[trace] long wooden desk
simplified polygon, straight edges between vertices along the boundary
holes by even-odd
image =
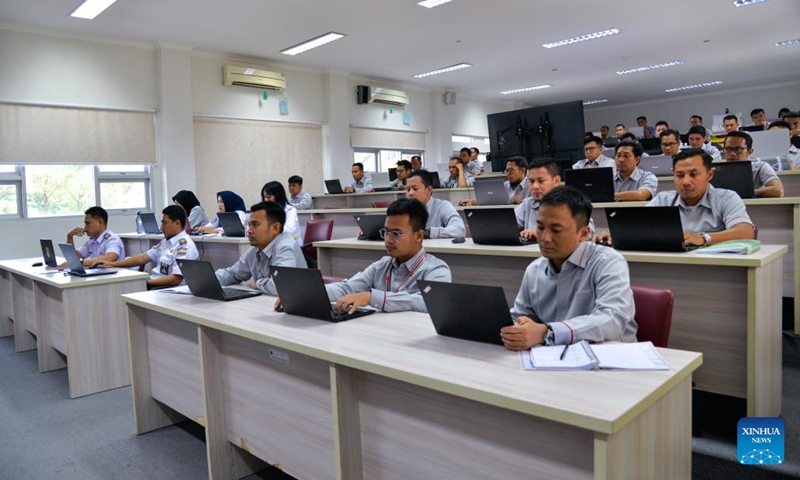
[[[211,262],[214,269],[225,268],[233,265],[250,246],[247,237],[228,237],[219,235],[207,236],[191,236],[197,247],[200,256],[199,259]],[[126,250],[126,255],[131,256],[145,252],[152,247],[156,246],[164,237],[159,234],[146,234],[126,233],[120,235]]]
[[[372,208],[372,202],[379,201],[393,201],[399,198],[405,198],[405,191],[391,191],[384,192],[341,194],[334,194],[316,195],[312,196],[315,209],[323,209],[327,207],[356,208]],[[474,189],[471,187],[468,188],[440,189],[434,189],[433,194],[434,197],[450,201],[455,205],[462,200],[474,198]]]
[[[44,372],[64,368],[68,369],[70,398],[74,398],[130,384],[130,368],[124,306],[118,297],[123,294],[146,290],[147,274],[128,270],[119,270],[117,274],[88,278],[65,276],[63,272],[45,273],[43,267],[31,268],[32,262],[41,261],[41,257],[0,261],[0,291],[11,292],[2,296],[3,322],[12,324],[16,352],[37,349],[39,371]]]
[[[748,256],[732,255],[704,255],[694,252],[676,254],[640,252],[621,252],[628,261],[632,283],[670,288],[675,294],[670,347],[704,353],[704,365],[695,375],[697,389],[747,399],[748,416],[778,416],[781,410],[782,363],[781,322],[781,298],[782,258],[787,252],[787,246],[764,245],[760,251]],[[424,240],[425,249],[447,263],[451,269],[454,282],[502,286],[511,305],[517,295],[525,269],[540,254],[538,246],[501,247],[476,245],[469,239],[462,245],[446,240]],[[385,254],[383,243],[347,239],[314,243],[318,250],[319,268],[323,274],[348,277],[361,270]]]
[[[427,315],[415,313],[380,314],[336,324],[272,312],[274,297],[261,297],[227,303],[156,292],[145,292],[122,296],[128,306],[136,432],[140,434],[189,418],[205,426],[210,479],[240,478],[263,467],[265,461],[300,479],[483,478],[609,479],[626,478],[686,479],[691,475],[691,374],[701,363],[700,353],[660,349],[671,370],[652,372],[589,371],[571,372],[533,372],[521,370],[518,355],[501,347],[437,336]]]

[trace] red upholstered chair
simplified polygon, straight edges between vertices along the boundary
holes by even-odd
[[[631,285],[636,312],[635,319],[638,325],[637,341],[651,341],[655,346],[667,348],[670,334],[674,297],[671,290],[657,287],[638,285]]]
[[[393,200],[386,200],[384,201],[373,201],[372,204],[373,208],[388,208],[393,202]]]
[[[323,276],[323,280],[325,284],[328,284],[340,282],[345,280],[348,279],[344,277],[332,276]]]
[[[317,260],[317,250],[312,244],[317,241],[331,240],[334,220],[330,219],[322,220],[311,220],[307,222],[303,239],[303,244],[301,248],[310,268],[315,268]]]

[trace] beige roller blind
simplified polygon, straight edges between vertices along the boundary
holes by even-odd
[[[10,104],[0,104],[0,163],[5,164],[151,164],[156,162],[154,113]]]
[[[397,149],[418,150],[422,151],[426,149],[426,133],[395,130],[374,129],[358,127],[350,127],[351,143],[351,147],[358,148],[374,148]]]
[[[260,190],[265,183],[273,180],[281,182],[289,195],[287,181],[291,175],[300,175],[304,181],[304,190],[311,194],[323,194],[322,151],[322,126],[317,124],[313,125],[247,120],[209,118],[196,116],[194,122],[195,161],[198,198],[208,213],[216,211],[216,191],[231,190],[242,196],[248,207],[260,200]]]

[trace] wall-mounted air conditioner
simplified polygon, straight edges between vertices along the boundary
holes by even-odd
[[[407,92],[380,87],[373,87],[365,85],[357,85],[357,104],[378,103],[400,106],[405,106],[409,104],[409,96]]]
[[[225,65],[223,69],[224,79],[224,85],[229,86],[236,85],[270,90],[283,91],[286,87],[286,82],[284,74],[280,73],[257,69],[230,65]]]

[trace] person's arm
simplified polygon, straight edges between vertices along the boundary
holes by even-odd
[[[385,266],[385,262],[377,261],[369,266],[363,271],[357,273],[345,281],[325,285],[330,301],[336,301],[346,295],[356,293],[369,292],[374,285],[374,280],[378,264]]]
[[[236,284],[241,283],[252,278],[252,273],[249,266],[249,261],[250,251],[248,251],[240,257],[234,265],[223,269],[219,269],[214,272],[221,286]],[[259,255],[257,251],[255,255]]]
[[[295,248],[300,248],[295,244],[283,245],[274,252],[269,265],[270,274],[272,272],[272,267],[281,267],[306,268],[305,260],[295,253]],[[259,279],[256,283],[256,287],[267,295],[278,296],[277,289],[274,284],[274,281],[271,275],[267,277]],[[302,266],[299,262],[303,262]]]
[[[313,199],[310,194],[304,192],[300,197],[299,202],[294,206],[299,210],[308,210],[313,209]]]
[[[84,236],[85,232],[84,228],[80,227],[76,227],[67,233],[66,242],[67,243],[75,245],[74,244],[74,236]],[[79,252],[79,258],[83,258]]]
[[[108,252],[104,255],[83,260],[83,265],[87,267],[91,267],[97,264],[117,261],[120,257],[118,253],[111,251],[113,252]]]
[[[207,223],[207,218],[203,209],[199,206],[195,206],[189,214],[189,225],[194,229],[199,228],[202,224]]]
[[[623,201],[647,201],[652,198],[652,194],[647,188],[642,188],[637,190],[632,191],[620,192],[615,193],[615,199]]]
[[[169,287],[178,286],[183,281],[183,277],[180,275],[173,274],[154,279],[152,278],[147,280],[148,287]]]
[[[781,180],[776,178],[776,179],[769,181],[765,186],[755,190],[755,193],[757,197],[769,198],[784,197],[784,189]]]
[[[436,226],[430,227],[430,238],[434,239],[439,238],[450,238],[465,237],[466,230],[463,221],[458,213],[452,205],[447,202],[442,207],[440,211],[442,216],[443,226]]]
[[[301,231],[299,222],[299,218],[297,213],[297,209],[293,207],[288,209],[285,213],[286,213],[286,222],[284,226],[284,231],[285,231],[292,235],[300,235]]]
[[[720,232],[704,232],[711,237],[710,245],[732,240],[739,240],[754,239],[755,235],[753,225],[749,223],[740,223],[728,229]],[[703,245],[704,240],[700,233],[684,231],[684,242],[690,245]]]
[[[413,279],[413,287],[401,292],[389,292],[373,288],[371,291],[369,306],[387,313],[391,312],[410,311],[427,313],[427,309],[419,289],[416,284],[417,279]],[[451,282],[452,280],[450,269],[444,262],[437,262],[437,265],[419,276],[418,279],[443,282]]]
[[[145,265],[153,260],[151,258],[146,252],[137,255],[120,260],[108,262],[106,261],[101,262],[104,267],[119,268],[126,268]]]
[[[466,176],[466,170],[464,165],[458,162],[457,166],[459,174],[458,175],[458,187],[461,188],[467,188],[468,184]]]

